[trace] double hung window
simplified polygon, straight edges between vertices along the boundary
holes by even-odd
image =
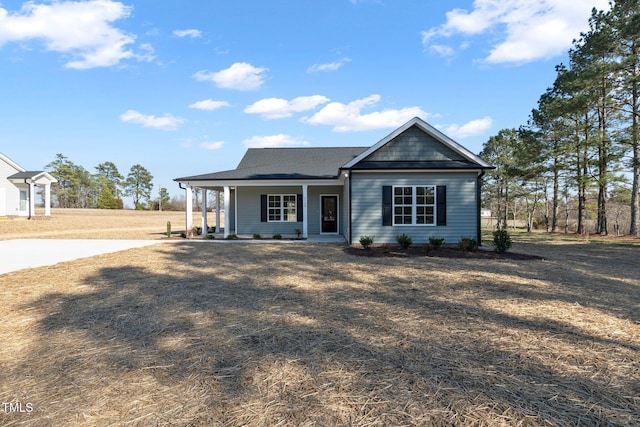
[[[282,195],[268,195],[268,222],[293,222],[297,221],[297,210],[296,202],[298,197],[294,194],[286,194]]]
[[[393,225],[436,225],[436,186],[393,186]]]

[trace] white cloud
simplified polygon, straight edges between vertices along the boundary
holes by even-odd
[[[204,70],[199,71],[193,75],[193,78],[199,81],[211,81],[215,83],[217,87],[221,88],[241,90],[254,90],[259,88],[263,84],[265,77],[264,73],[269,69],[262,67],[255,67],[250,64],[242,62],[243,63],[235,63],[228,68],[216,72],[212,72]]]
[[[315,64],[309,67],[307,70],[308,73],[324,71],[335,71],[341,68],[342,66],[351,61],[351,58],[346,57],[332,63],[320,64]]]
[[[418,107],[410,107],[399,109],[388,109],[372,113],[362,114],[361,110],[374,105],[378,103],[381,99],[380,95],[375,94],[365,98],[353,101],[347,104],[343,104],[338,102],[331,102],[311,117],[306,117],[302,119],[303,122],[314,125],[326,125],[333,126],[333,130],[337,132],[358,131],[369,130],[383,128],[397,127],[414,117],[426,117],[428,114]]]
[[[483,118],[474,120],[462,125],[456,125],[456,124],[444,126],[443,132],[453,138],[464,138],[483,134],[490,129],[493,124],[492,118],[487,116]]]
[[[173,33],[176,36],[181,38],[186,37],[194,38],[198,38],[202,37],[202,34],[200,30],[194,29],[188,29],[184,30],[174,30]]]
[[[69,68],[84,69],[99,67],[109,67],[119,64],[121,60],[132,58],[149,61],[149,44],[144,47],[146,54],[137,55],[128,47],[135,42],[135,35],[129,34],[113,26],[113,22],[130,17],[132,7],[110,0],[93,0],[91,1],[77,1],[53,2],[46,4],[25,3],[18,12],[10,12],[0,7],[0,45],[9,42],[26,42],[32,40],[42,40],[47,50],[71,55],[72,59],[64,65]]]
[[[200,101],[188,105],[189,108],[196,109],[211,111],[221,108],[230,106],[229,102],[223,101],[217,101],[209,99],[204,100]]]
[[[257,114],[266,119],[275,119],[291,117],[294,112],[299,112],[311,110],[322,104],[326,104],[330,99],[320,95],[314,95],[294,98],[290,101],[279,98],[266,98],[258,101],[246,107],[243,112],[250,114]]]
[[[221,148],[226,143],[223,141],[217,141],[213,142],[204,142],[200,144],[200,147],[205,149],[208,150],[217,150]]]
[[[143,126],[166,131],[178,129],[184,122],[185,119],[168,114],[158,117],[151,115],[146,115],[134,110],[129,110],[120,115],[120,121],[138,124]]]
[[[491,33],[493,37],[504,27],[505,32],[492,47],[488,56],[482,60],[489,63],[524,63],[543,58],[548,58],[563,54],[571,47],[572,41],[588,28],[588,21],[593,7],[604,10],[608,9],[608,0],[474,0],[472,10],[454,9],[446,13],[446,22],[440,26],[421,33],[423,45],[428,49],[445,56],[450,56],[454,53],[453,48],[444,49],[436,40],[460,35],[468,37]]]
[[[276,134],[278,135],[264,136],[255,136],[242,142],[247,148],[266,148],[289,147],[309,146],[309,142],[303,140],[299,138],[284,134]]]

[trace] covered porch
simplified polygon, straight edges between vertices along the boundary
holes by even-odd
[[[337,180],[328,180],[294,183],[288,180],[270,180],[268,181],[237,182],[224,185],[219,183],[191,182],[180,182],[180,186],[185,192],[185,230],[193,230],[195,226],[201,229],[201,238],[213,233],[215,238],[224,239],[234,235],[242,239],[253,239],[256,234],[271,241],[275,235],[285,240],[298,239],[320,242],[344,242],[348,229],[347,212],[344,183]],[[199,190],[201,197],[201,205],[194,215],[194,190]]]
[[[56,183],[56,179],[48,173],[43,171],[22,171],[6,178],[19,189],[19,202],[18,213],[22,216],[26,216],[30,219],[35,216],[35,205],[36,187],[43,188],[44,216],[48,218],[51,214],[51,184]]]

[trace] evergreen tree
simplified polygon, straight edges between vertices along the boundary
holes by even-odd
[[[131,168],[127,176],[125,183],[126,195],[134,197],[133,198],[134,205],[136,209],[141,209],[143,200],[147,201],[150,199],[153,186],[152,182],[153,178],[149,171],[139,164],[135,164]]]

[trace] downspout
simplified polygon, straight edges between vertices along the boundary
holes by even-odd
[[[25,178],[24,181],[24,183],[28,185],[28,220],[31,220],[32,218],[31,203],[31,183],[28,182],[29,179]]]
[[[349,206],[348,204],[349,214],[349,231],[348,244],[351,245],[353,241],[352,238],[352,228],[353,230],[352,223],[352,180],[353,176],[350,168],[348,171],[348,189],[349,193],[348,195],[349,201],[348,199]]]
[[[478,246],[482,246],[482,242],[481,235],[482,234],[481,227],[481,199],[482,179],[486,172],[483,168],[478,176],[477,181],[477,238]]]

